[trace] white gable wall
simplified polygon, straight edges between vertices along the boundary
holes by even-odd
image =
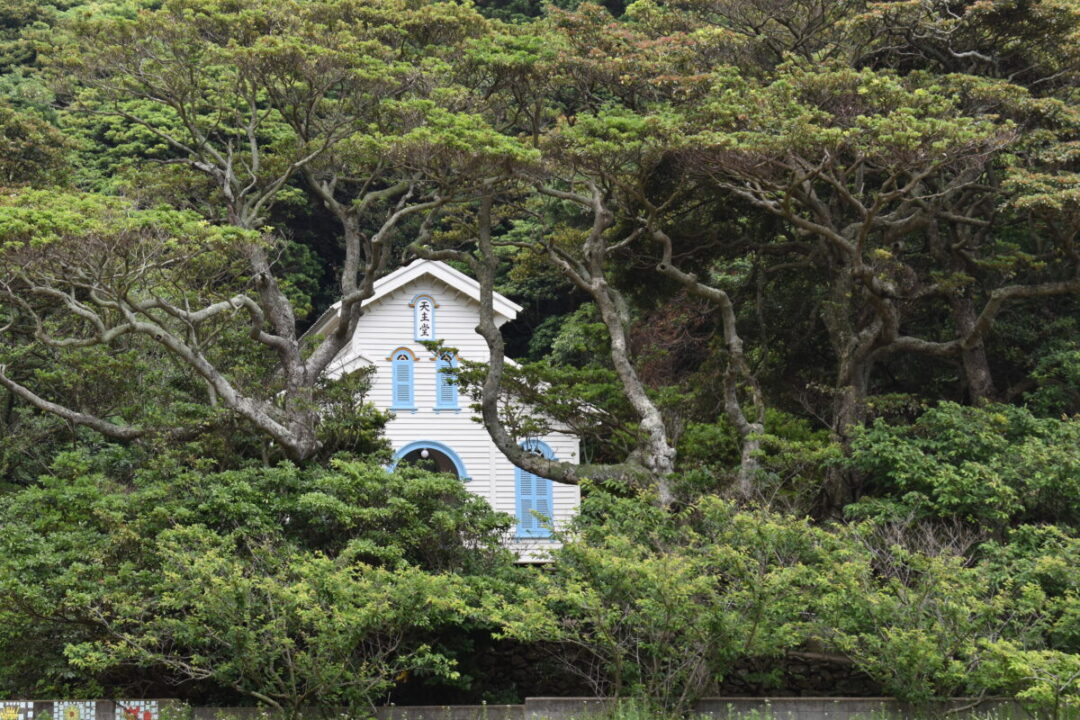
[[[390,355],[396,348],[407,347],[416,357],[413,376],[414,411],[396,410],[386,432],[395,452],[414,442],[436,442],[451,448],[460,459],[469,477],[467,488],[487,500],[496,510],[515,515],[517,506],[515,466],[495,447],[483,425],[475,421],[470,397],[459,392],[458,411],[436,409],[436,363],[433,354],[414,338],[413,311],[409,304],[418,295],[430,295],[438,305],[435,310],[435,334],[446,346],[458,349],[458,358],[484,362],[489,357],[485,341],[476,331],[479,307],[475,301],[428,274],[385,295],[367,307],[349,346],[332,365],[330,373],[334,377],[369,362],[377,367],[369,398],[380,409],[392,408],[391,366]],[[580,499],[579,487],[552,483],[553,519],[557,527],[563,525],[577,509]],[[553,433],[540,439],[549,445],[558,459],[578,462],[579,445],[575,437],[560,433]],[[543,548],[553,545],[549,540],[512,538],[510,543],[525,560],[542,559]]]

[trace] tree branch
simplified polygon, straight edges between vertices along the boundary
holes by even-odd
[[[74,424],[84,426],[96,431],[108,437],[125,441],[137,439],[147,434],[147,430],[133,426],[123,426],[112,423],[92,415],[76,411],[44,399],[29,389],[13,380],[6,375],[6,365],[0,365],[0,384],[13,394],[41,410],[58,416]]]

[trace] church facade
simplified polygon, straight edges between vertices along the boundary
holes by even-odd
[[[327,371],[333,378],[370,366],[375,368],[369,398],[377,407],[394,413],[386,431],[394,452],[394,464],[418,461],[459,478],[468,490],[486,499],[494,509],[513,515],[515,523],[507,542],[523,561],[543,560],[553,543],[549,526],[562,527],[577,509],[580,498],[578,487],[553,482],[516,468],[494,444],[464,395],[442,370],[464,360],[486,362],[489,356],[485,340],[475,331],[479,318],[480,286],[474,279],[439,261],[418,260],[376,281],[373,296],[364,302],[364,313],[350,342]],[[580,449],[577,437],[554,431],[542,437],[521,438],[523,446],[548,457],[578,463]],[[522,307],[496,293],[493,304],[498,326],[514,319]],[[331,310],[309,332],[330,332],[339,318]],[[423,343],[437,340],[457,353],[438,356]]]

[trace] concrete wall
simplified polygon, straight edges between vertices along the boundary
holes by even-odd
[[[913,720],[948,715],[959,720],[976,714],[982,717],[991,716],[997,720],[1023,720],[1029,716],[1017,702],[1007,699],[988,699],[976,704],[969,699],[958,699],[934,703],[927,707],[913,707],[889,698],[730,698],[705,698],[696,705],[696,716],[717,720]],[[272,720],[276,715],[257,707],[188,707],[173,700],[94,700],[90,701],[0,701],[0,720],[179,720]],[[615,701],[601,698],[538,698],[528,698],[520,705],[387,706],[376,708],[376,720],[578,720],[603,714]],[[310,720],[341,717],[332,711],[313,711]]]
[[[976,714],[984,717],[991,714],[996,718],[1019,720],[1028,716],[1019,704],[1009,699],[988,699],[975,705],[972,699],[959,699],[934,703],[928,708],[913,707],[891,698],[706,698],[699,702],[696,709],[701,715],[720,720],[757,720],[763,716],[779,720],[854,720],[858,718],[924,718],[930,715],[941,716],[948,712],[951,718],[965,718]]]
[[[189,713],[189,709],[182,703],[169,699],[121,699],[117,700],[12,700],[0,701],[0,720],[108,720],[178,720]]]
[[[376,717],[380,720],[521,720],[523,705],[455,705],[453,706],[390,706],[378,708]]]

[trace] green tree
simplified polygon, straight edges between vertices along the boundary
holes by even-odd
[[[511,520],[468,492],[456,478],[410,470],[389,474],[378,461],[340,460],[327,469],[285,465],[218,472],[181,468],[167,458],[132,469],[130,452],[116,447],[111,453],[61,455],[41,482],[0,497],[4,553],[0,613],[13,622],[1,639],[6,656],[35,641],[40,651],[3,675],[5,692],[99,692],[104,682],[131,682],[118,669],[135,666],[141,674],[168,680],[194,680],[296,713],[301,705],[366,707],[405,670],[421,670],[452,680],[453,656],[432,644],[440,631],[485,623],[477,611],[482,593],[499,593],[513,578],[510,553],[500,545]]]
[[[595,486],[591,490],[573,529],[560,537],[565,544],[553,554],[553,566],[495,612],[505,634],[522,640],[556,642],[566,663],[589,680],[599,696],[636,697],[673,716],[689,710],[697,699],[714,689],[740,659],[777,657],[802,644],[809,630],[804,622],[808,601],[799,589],[809,589],[835,549],[832,538],[803,521],[740,509],[709,495],[675,514],[641,498],[618,498]]]
[[[912,513],[922,517],[957,518],[992,532],[1022,522],[1048,521],[1076,528],[1080,522],[1080,427],[1075,419],[1038,418],[1026,409],[1002,405],[974,408],[944,403],[923,413],[911,425],[892,425],[880,420],[856,435],[849,463],[863,474],[867,496],[862,503],[849,506],[849,512],[885,510],[894,516]]]
[[[42,185],[58,184],[63,182],[69,172],[65,156],[69,143],[59,131],[31,112],[20,112],[0,102],[0,181],[0,185],[11,187],[27,184]]]
[[[75,304],[59,302],[75,325],[88,320],[94,331],[73,338],[57,330],[34,338],[44,344],[108,344],[131,331],[144,334],[212,388],[214,401],[241,415],[293,459],[307,459],[319,452],[317,388],[322,372],[347,342],[377,276],[387,267],[391,237],[407,217],[432,212],[459,198],[507,159],[528,157],[529,150],[490,129],[484,120],[461,102],[467,91],[448,82],[445,60],[466,38],[485,32],[486,22],[470,8],[450,4],[280,3],[238,5],[207,0],[177,0],[133,18],[90,17],[75,23],[50,62],[71,81],[72,110],[113,117],[122,133],[136,131],[149,160],[182,169],[165,195],[195,197],[190,204],[246,240],[232,244],[247,283],[226,300],[164,294],[154,287],[166,266],[154,264],[155,280],[140,276],[137,262],[122,277],[80,279],[90,292]],[[292,182],[302,180],[339,221],[344,258],[335,293],[342,322],[307,348],[298,328],[292,290],[280,275],[268,213],[276,204],[300,197]],[[277,370],[275,387],[242,386],[233,369],[214,362],[199,340],[187,337],[210,318],[222,321],[239,314],[251,347],[246,354]],[[7,375],[4,384],[36,407],[119,438],[133,438],[140,430],[75,411],[63,402],[49,400]],[[37,276],[31,284],[60,296],[70,291],[74,266],[63,273]],[[56,240],[30,227],[3,238],[7,248]],[[10,282],[7,304],[14,312],[27,311],[28,290]],[[27,195],[18,204],[35,203],[41,216],[53,214],[55,199]],[[82,229],[68,228],[67,242],[77,247]],[[113,281],[125,283],[124,298],[120,296]]]
[[[1075,562],[1076,538],[1058,529],[1023,526],[999,542],[980,544],[978,533],[960,523],[947,521],[926,522],[907,517],[862,523],[844,531],[848,553],[818,578],[822,585],[816,595],[815,635],[881,683],[889,694],[914,702],[966,694],[981,696],[991,692],[1030,693],[1029,698],[1056,712],[1074,689],[1064,671],[1075,659],[1077,599],[1075,574],[1069,570]]]
[[[66,648],[74,665],[98,671],[129,662],[142,666],[162,666],[176,680],[211,680],[298,719],[311,706],[368,708],[404,673],[422,670],[450,680],[456,677],[452,661],[415,637],[433,628],[464,622],[475,602],[465,581],[453,575],[436,575],[407,565],[391,569],[371,567],[346,556],[335,558],[269,542],[238,547],[233,539],[202,528],[191,527],[163,532],[155,548],[162,578],[149,595],[109,598],[107,608],[91,607],[89,615],[108,630],[105,639]]]

